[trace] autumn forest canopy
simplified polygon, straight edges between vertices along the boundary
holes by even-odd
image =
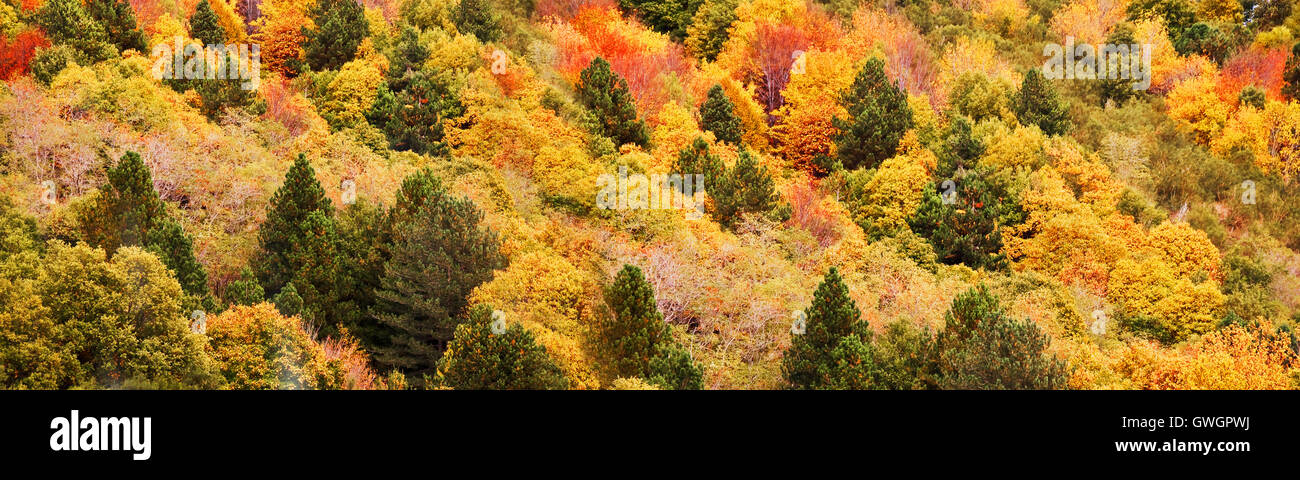
[[[0,389],[1300,389],[1300,90],[1300,9],[1287,0],[0,0]],[[1067,77],[1044,61],[1085,44],[1094,72],[1124,62],[1133,76],[1087,75],[1067,53]],[[1102,45],[1134,46],[1133,57],[1104,57]]]

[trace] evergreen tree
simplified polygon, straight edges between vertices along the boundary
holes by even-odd
[[[722,176],[722,180],[711,186],[710,195],[713,200],[711,214],[718,223],[727,228],[733,228],[743,213],[765,213],[774,209],[776,196],[772,179],[765,166],[759,166],[753,156],[742,148],[735,166]]]
[[[938,163],[935,173],[935,178],[945,178],[975,167],[978,157],[983,155],[986,147],[973,135],[971,123],[966,117],[959,115],[953,115],[950,121],[949,127],[943,138],[943,142],[938,157]]]
[[[138,27],[136,18],[130,3],[126,0],[91,0],[86,5],[88,14],[103,27],[108,41],[113,44],[121,51],[132,49],[142,53],[146,53],[146,41],[143,33]]]
[[[346,280],[346,287],[341,289],[338,301],[356,309],[359,315],[369,311],[377,303],[373,292],[379,288],[384,266],[389,257],[389,249],[392,239],[389,216],[381,206],[371,204],[362,198],[355,203],[342,210],[335,222],[338,239],[338,252],[341,258],[340,277]],[[386,344],[389,332],[365,314],[346,325],[349,331],[368,350],[373,350],[375,346]]]
[[[166,218],[165,206],[153,185],[150,170],[138,153],[127,151],[118,163],[107,171],[108,182],[101,188],[93,204],[79,213],[83,239],[93,246],[103,248],[110,256],[121,246],[143,246],[147,234],[158,222]]]
[[[356,0],[318,0],[311,11],[310,16],[316,29],[303,28],[302,33],[306,39],[303,49],[305,61],[316,71],[337,69],[354,58],[358,47],[364,38],[369,36],[369,27],[363,7]]]
[[[1065,133],[1069,126],[1068,112],[1065,105],[1060,99],[1058,93],[1038,69],[1031,69],[1025,74],[1021,87],[1014,100],[1013,108],[1019,120],[1022,125],[1037,125],[1046,135],[1059,135]]]
[[[702,137],[697,137],[690,146],[683,149],[679,154],[672,171],[683,176],[700,174],[704,175],[705,187],[707,189],[721,181],[726,169],[720,158],[710,152],[709,145]]]
[[[47,0],[33,17],[33,21],[39,26],[53,44],[70,46],[76,53],[77,63],[90,64],[110,58],[117,53],[103,26],[84,9],[81,0]]]
[[[192,240],[179,223],[169,218],[163,218],[147,234],[146,243],[148,250],[160,259],[167,268],[171,270],[186,294],[201,297],[208,295],[207,276],[205,268],[197,259],[194,253]]]
[[[267,209],[267,216],[258,234],[260,250],[252,262],[253,268],[267,295],[274,297],[301,267],[291,254],[297,246],[303,242],[308,233],[303,230],[306,221],[313,212],[320,211],[326,218],[333,215],[333,206],[316,177],[313,169],[303,154],[299,154],[287,173],[284,184],[273,194]]]
[[[616,146],[631,143],[645,147],[650,142],[646,127],[642,121],[638,119],[634,100],[628,89],[626,80],[612,71],[608,62],[602,58],[596,57],[587,68],[581,72],[577,93],[580,100],[589,109],[594,127],[594,132],[612,139]]]
[[[273,299],[272,302],[281,314],[290,317],[300,315],[304,306],[304,301],[298,294],[297,290],[293,283],[289,281]]]
[[[1250,85],[1243,88],[1239,94],[1238,99],[1240,108],[1248,106],[1258,109],[1263,109],[1266,103],[1267,99],[1264,91],[1253,85]]]
[[[1030,320],[1018,321],[1007,318],[998,302],[982,284],[957,296],[945,316],[945,329],[936,336],[932,349],[933,381],[937,387],[947,389],[1049,389],[1066,387],[1068,373],[1065,362],[1055,358],[1047,350],[1049,339]]]
[[[387,73],[387,89],[398,92],[406,90],[408,86],[407,75],[421,69],[423,65],[430,55],[429,51],[419,39],[418,31],[408,25],[404,24],[390,60],[389,69]]]
[[[701,125],[704,130],[713,132],[720,141],[728,142],[739,146],[742,136],[742,125],[740,119],[734,115],[734,107],[732,103],[725,95],[721,86],[716,83],[708,92],[707,98],[700,108]]]
[[[619,0],[620,7],[628,11],[634,12],[650,27],[656,31],[666,34],[675,41],[681,42],[686,38],[687,30],[705,0]]]
[[[929,241],[939,261],[950,265],[963,264],[972,268],[1005,269],[1007,265],[1005,256],[1002,252],[1001,228],[1021,224],[1025,215],[1016,198],[1008,193],[1002,186],[986,180],[987,174],[971,170],[955,176],[948,193],[951,203],[944,204],[944,192],[931,185],[924,190],[922,203],[914,217],[908,220],[912,231]],[[943,188],[943,182],[937,182],[938,188]]]
[[[657,353],[650,361],[648,368],[649,376],[647,382],[665,389],[680,390],[698,390],[703,389],[703,374],[702,370],[689,353],[674,342],[659,347]]]
[[[251,306],[267,300],[264,291],[251,269],[245,267],[240,270],[240,278],[228,284],[226,288],[225,299],[228,305],[234,306],[238,305]]]
[[[1131,78],[1118,78],[1114,79],[1098,79],[1095,83],[1098,90],[1101,105],[1105,106],[1108,101],[1114,101],[1116,106],[1122,106],[1127,99],[1135,98],[1141,94],[1140,90],[1135,90],[1133,86],[1137,79]],[[1126,23],[1121,23],[1114,28],[1107,38],[1106,43],[1114,45],[1128,45],[1137,43],[1134,39],[1133,27]],[[1106,68],[1108,72],[1120,68],[1120,62],[1118,58],[1112,57],[1109,64]],[[1137,75],[1137,72],[1131,72],[1130,77]]]
[[[606,300],[614,316],[602,322],[599,328],[602,348],[611,361],[611,369],[615,376],[641,378],[664,388],[677,389],[696,389],[702,387],[702,371],[686,351],[677,344],[657,307],[652,286],[645,278],[640,268],[632,265],[625,265],[606,292]]]
[[[444,141],[445,121],[461,116],[465,110],[456,95],[450,79],[443,75],[431,74],[423,70],[407,71],[399,83],[406,86],[405,90],[394,91],[382,85],[371,111],[366,116],[369,122],[384,132],[392,149],[432,155],[446,154],[447,147]]]
[[[434,193],[416,212],[409,222],[395,225],[392,253],[380,282],[381,288],[375,292],[377,302],[371,313],[380,323],[394,331],[389,346],[377,349],[375,358],[380,364],[409,373],[432,374],[447,343],[452,338],[458,317],[465,313],[469,293],[477,286],[491,279],[494,271],[507,265],[495,233],[481,225],[482,215],[469,199],[451,197],[439,183],[434,185]]]
[[[736,9],[738,0],[705,0],[692,18],[692,22],[687,30],[689,36],[685,42],[692,54],[699,59],[712,62],[721,51],[724,44],[728,39],[728,29],[737,20]]]
[[[440,362],[438,371],[442,384],[457,389],[484,390],[557,390],[567,388],[568,382],[562,371],[552,360],[544,347],[536,344],[532,333],[516,323],[510,325],[504,333],[496,334],[492,332],[491,306],[479,305],[470,311],[467,320],[456,327],[454,336]]]
[[[884,61],[872,57],[859,72],[850,88],[841,95],[841,101],[845,106],[849,115],[847,119],[835,118],[831,121],[840,132],[836,138],[837,151],[840,162],[845,169],[872,168],[895,154],[899,143],[904,133],[913,126],[913,117],[904,92],[889,80],[884,71]]]
[[[339,241],[332,216],[321,210],[311,211],[301,227],[303,236],[293,244],[288,254],[289,263],[295,267],[291,282],[295,286],[302,305],[299,314],[325,336],[337,336],[340,327],[346,327],[358,324],[362,315],[353,303],[344,301],[345,292],[353,290],[352,279],[344,275],[343,265],[345,260],[339,251]]]
[[[208,0],[201,0],[196,7],[194,12],[190,18],[190,36],[206,45],[225,44],[225,32],[219,24],[219,20],[212,8]]]
[[[853,387],[860,388],[870,382],[858,380],[864,366],[870,367],[870,331],[866,322],[860,320],[860,314],[836,268],[832,267],[815,291],[812,304],[806,311],[805,333],[795,336],[782,361],[781,370],[786,380],[796,389],[819,389]],[[857,367],[847,369],[841,367]]]
[[[494,6],[484,0],[461,0],[455,14],[455,23],[458,30],[462,32],[474,35],[479,41],[485,43],[494,42],[500,39],[502,35],[500,16],[496,11]]]

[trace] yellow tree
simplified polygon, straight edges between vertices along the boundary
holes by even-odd
[[[257,20],[259,29],[253,40],[261,44],[261,60],[268,70],[287,75],[295,74],[304,57],[302,46],[307,37],[302,33],[303,29],[312,29],[316,27],[308,15],[308,12],[315,0],[267,0],[263,5],[263,16]]]

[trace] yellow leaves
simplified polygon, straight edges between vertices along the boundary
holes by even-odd
[[[1205,19],[1209,19],[1232,23],[1240,23],[1242,17],[1243,7],[1241,3],[1235,0],[1200,0],[1194,3],[1198,11],[1198,18]]]
[[[1062,137],[1053,137],[1045,145],[1045,154],[1051,159],[1057,171],[1070,182],[1079,195],[1078,200],[1091,206],[1098,217],[1105,217],[1114,211],[1118,200],[1124,189],[1124,185],[1113,179],[1109,169],[1096,154],[1084,154],[1076,144]]]
[[[1272,335],[1258,328],[1249,329],[1234,325],[1206,334],[1199,342],[1167,349],[1149,341],[1139,340],[1123,347],[1113,363],[1114,371],[1124,377],[1121,387],[1146,389],[1292,389],[1291,372],[1293,361],[1288,343],[1280,336]]]
[[[981,165],[1000,169],[1019,170],[1032,169],[1040,165],[1043,159],[1043,151],[1047,138],[1037,126],[1016,126],[1012,130],[1000,122],[984,122],[977,126],[977,132],[986,140],[987,148],[980,160]]]
[[[1149,258],[1140,262],[1129,259],[1120,260],[1110,275],[1108,298],[1126,315],[1147,317],[1173,338],[1181,339],[1210,330],[1218,318],[1225,299],[1215,283],[1208,281],[1193,283],[1191,279],[1180,277],[1174,266],[1159,258]]]
[[[1221,134],[1211,140],[1212,151],[1223,156],[1238,147],[1250,150],[1254,155],[1255,164],[1262,170],[1280,176],[1288,181],[1300,173],[1300,162],[1295,161],[1300,154],[1300,112],[1300,104],[1293,102],[1269,101],[1263,110],[1247,106],[1239,109],[1236,114],[1223,129]]]
[[[1050,23],[1051,28],[1063,42],[1066,37],[1071,36],[1075,38],[1076,43],[1084,43],[1097,44],[1103,42],[1113,26],[1126,19],[1127,0],[1082,0],[1073,2],[1066,2],[1055,12]]]
[[[972,16],[976,24],[987,30],[995,32],[1004,37],[1008,38],[1022,33],[1028,23],[1037,21],[1036,17],[1031,17],[1029,10],[1023,0],[980,0],[976,10]]]
[[[653,172],[667,173],[681,150],[691,144],[701,133],[694,116],[694,112],[677,102],[673,101],[665,105],[656,116],[656,125],[651,135],[651,142],[654,146],[654,164],[649,166]],[[712,143],[713,137],[712,132],[706,132],[706,140]]]
[[[855,216],[860,222],[869,221],[876,228],[882,231],[892,231],[907,227],[906,219],[912,215],[920,204],[922,195],[922,188],[928,179],[927,164],[932,165],[934,155],[923,149],[919,149],[910,153],[902,154],[886,159],[865,186],[866,197]]]
[[[1166,221],[1149,231],[1149,245],[1173,270],[1176,275],[1182,277],[1192,277],[1199,274],[1211,279],[1217,280],[1221,278],[1221,262],[1219,250],[1209,239],[1206,233],[1191,227],[1188,223]]]
[[[1212,140],[1218,136],[1228,118],[1229,105],[1220,100],[1216,88],[1217,75],[1212,72],[1203,73],[1176,86],[1168,95],[1166,103],[1169,107],[1168,115],[1179,122],[1180,127],[1192,135],[1195,141],[1204,146],[1209,146]]]
[[[301,30],[315,28],[314,22],[308,17],[307,12],[312,0],[268,0],[262,4],[263,16],[256,21],[258,31],[253,37],[254,42],[261,44],[261,57],[264,67],[268,70],[284,74],[290,73],[295,62],[303,59],[302,44],[307,40]]]
[[[242,18],[236,13],[232,3],[227,0],[210,0],[209,3],[218,20],[218,22],[225,34],[226,43],[245,43],[248,37],[246,28]]]
[[[376,66],[374,57],[358,58],[345,64],[327,87],[327,99],[321,106],[321,114],[335,125],[343,126],[350,125],[365,121],[365,113],[370,110],[377,95],[377,89],[384,80],[383,72]]]
[[[1001,58],[996,47],[991,40],[984,38],[973,39],[967,36],[961,36],[946,48],[941,60],[938,84],[945,87],[953,85],[957,78],[966,73],[970,72],[981,73],[993,80],[1000,81],[1010,84],[1018,84],[1018,79],[1006,61]]]

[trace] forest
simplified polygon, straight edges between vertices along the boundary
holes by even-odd
[[[584,390],[879,389],[1300,389],[1300,90],[1300,13],[1291,0],[0,0],[0,389],[571,389]]]

